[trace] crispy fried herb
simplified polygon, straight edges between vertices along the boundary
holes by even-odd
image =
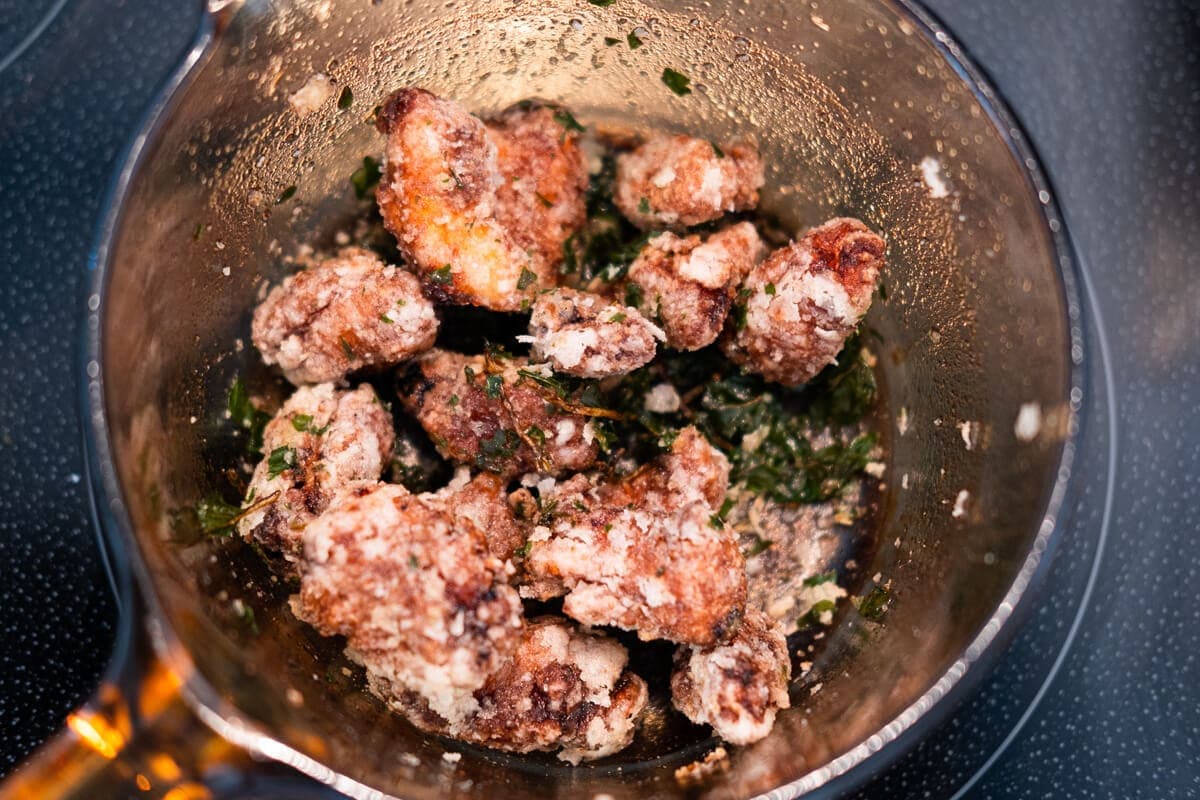
[[[862,419],[875,402],[877,390],[873,369],[867,363],[863,348],[862,333],[857,333],[849,338],[836,364],[826,368],[804,388],[803,395],[807,402],[807,413],[816,423],[844,425],[852,424]]]
[[[774,296],[776,293],[776,286],[772,283],[769,282],[764,285],[763,289],[764,293],[770,296]]]
[[[526,430],[525,435],[531,440],[540,445],[544,445],[546,443],[547,439],[545,432],[537,425],[531,425]]]
[[[379,319],[386,324],[392,324],[395,322],[385,313],[379,315]]]
[[[283,190],[277,198],[277,204],[281,204],[292,198],[297,192],[297,185],[291,185]]]
[[[365,156],[362,160],[362,165],[350,175],[350,180],[356,196],[359,200],[365,199],[378,184],[381,177],[380,163],[371,156]]]
[[[562,380],[553,376],[546,376],[536,371],[524,368],[518,368],[518,375],[531,381],[541,387],[550,390],[560,397],[566,397],[569,390]]]
[[[292,417],[292,426],[298,432],[307,432],[319,436],[324,434],[329,428],[330,424],[319,427],[312,426],[313,418],[311,415],[301,414],[297,414]]]
[[[268,477],[273,479],[285,471],[296,467],[297,463],[297,454],[294,448],[284,445],[272,450],[268,457]]]
[[[664,68],[661,78],[662,82],[673,92],[677,95],[682,96],[689,95],[692,91],[690,87],[690,78],[679,72],[670,68]]]
[[[619,43],[620,39],[612,37],[604,37],[604,44],[610,47],[615,45]]]
[[[263,431],[271,415],[256,408],[251,402],[244,384],[238,376],[232,384],[227,397],[227,408],[235,427],[247,431],[246,452],[252,455],[261,454],[263,439]]]
[[[448,284],[452,282],[451,265],[447,264],[434,270],[429,275],[429,280],[434,283],[442,285]]]
[[[495,399],[500,397],[501,392],[503,385],[503,378],[499,375],[491,375],[486,378],[484,385],[484,390],[485,394],[488,398]]]
[[[588,0],[593,5],[601,7],[607,7],[612,5],[616,0]]]
[[[337,105],[340,110],[345,110],[351,107],[353,103],[353,93],[350,87],[345,86],[339,96]]]
[[[827,612],[833,612],[836,608],[836,602],[830,598],[816,602],[800,619],[798,623],[801,628],[822,625],[822,616]]]
[[[527,268],[523,268],[520,274],[517,284],[517,289],[523,291],[536,283],[537,279],[537,275]]]
[[[627,42],[630,50],[635,50],[642,46],[643,42],[637,35],[635,31],[631,31],[627,36]]]
[[[859,614],[866,619],[873,621],[879,621],[887,610],[887,606],[890,599],[890,592],[882,586],[875,586],[868,594],[859,600],[857,604]]]

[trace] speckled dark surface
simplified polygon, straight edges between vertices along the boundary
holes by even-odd
[[[1032,0],[929,2],[1005,96],[1039,149],[1080,254],[1090,294],[1091,408],[1068,526],[1045,599],[983,688],[929,739],[860,792],[858,797],[1157,798],[1200,797],[1200,609],[1194,599],[1200,564],[1194,537],[1200,526],[1200,233],[1200,5],[1194,2],[1039,2]],[[18,763],[94,687],[112,644],[116,612],[96,538],[89,524],[77,416],[79,322],[88,249],[116,159],[154,93],[188,45],[199,17],[195,0],[100,2],[89,0],[0,1],[0,330],[0,773]]]

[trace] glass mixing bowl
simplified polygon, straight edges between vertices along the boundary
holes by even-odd
[[[127,631],[118,665],[66,734],[8,787],[96,797],[141,778],[160,786],[187,781],[219,794],[214,776],[255,769],[223,742],[275,759],[355,797],[741,797],[835,791],[873,771],[914,742],[995,659],[1048,563],[1078,424],[1083,349],[1066,242],[1047,187],[1012,118],[940,26],[907,1],[852,0],[834,3],[618,0],[392,1],[212,2],[200,39],[132,147],[95,257],[96,286],[89,300],[87,405],[98,506],[124,581]],[[792,703],[765,741],[737,749],[699,785],[683,787],[674,770],[706,755],[717,743],[649,723],[628,752],[574,769],[543,756],[513,757],[421,735],[366,694],[339,649],[290,616],[284,590],[253,557],[214,553],[212,542],[179,543],[171,516],[210,492],[226,463],[216,451],[229,382],[236,373],[266,387],[247,333],[260,286],[285,274],[284,256],[303,244],[326,245],[358,208],[348,177],[382,142],[367,118],[391,89],[419,85],[487,114],[529,96],[562,102],[583,122],[690,132],[719,141],[750,135],[769,165],[762,206],[796,231],[835,215],[859,216],[887,239],[886,301],[875,302],[867,323],[877,331],[886,471],[876,510],[858,532],[856,596],[887,584],[887,611],[875,622],[846,607],[812,656],[814,670],[793,680]],[[317,108],[302,115],[287,98],[306,84],[327,90]],[[678,97],[659,78],[665,67],[690,76],[692,93]],[[633,51],[624,38],[634,29],[645,44]],[[179,769],[154,771],[165,754]]]

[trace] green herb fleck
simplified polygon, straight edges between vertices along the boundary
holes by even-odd
[[[837,576],[835,571],[818,574],[804,579],[803,585],[807,587],[813,587],[835,581]]]
[[[616,0],[588,0],[593,5],[601,7],[607,7],[612,5]]]
[[[337,105],[340,110],[345,110],[351,107],[353,100],[353,93],[350,87],[345,86],[339,96]]]
[[[379,161],[370,156],[365,156],[362,160],[362,165],[350,175],[350,180],[356,196],[359,200],[365,199],[378,184],[381,177],[381,170]]]
[[[242,622],[248,626],[253,634],[259,634],[259,630],[253,608],[248,605],[244,601],[240,601],[240,618]]]
[[[523,545],[514,551],[514,555],[523,558],[528,555],[532,547],[532,542],[526,541]]]
[[[420,564],[418,558],[414,554],[410,554],[408,558],[408,563],[411,568],[415,569],[419,568]]]
[[[879,621],[886,611],[890,596],[888,590],[881,586],[876,586],[865,596],[858,601],[858,612],[863,618],[873,621]]]
[[[292,198],[297,192],[297,185],[291,185],[283,190],[278,197],[277,204],[281,204]]]
[[[746,553],[747,558],[756,556],[764,552],[775,544],[774,542],[756,535],[754,542]]]
[[[441,267],[434,270],[430,273],[429,278],[431,282],[441,285],[445,285],[451,283],[452,279],[450,264],[446,264]]]
[[[628,318],[625,312],[621,311],[614,314],[608,319],[608,323],[619,323],[624,321]]]
[[[242,512],[239,507],[226,502],[218,496],[214,495],[197,502],[195,509],[196,518],[201,531],[206,535],[221,538],[229,537],[234,531],[234,520]]]
[[[836,608],[836,602],[830,598],[816,602],[799,621],[800,627],[806,627],[822,625],[822,616],[827,612],[833,612]]]
[[[526,431],[526,437],[536,442],[540,445],[544,445],[547,441],[547,437],[543,429],[536,425],[531,425]]]
[[[518,279],[517,286],[518,290],[524,291],[525,290],[536,283],[537,279],[537,274],[527,268],[523,268]]]
[[[295,468],[297,463],[297,455],[295,449],[289,446],[284,445],[272,450],[268,457],[268,477],[272,479],[276,477],[284,471]]]
[[[714,142],[710,142],[711,146],[715,156],[719,159],[725,158],[725,152]]]
[[[313,420],[313,416],[306,414],[297,414],[292,417],[291,422],[294,429],[298,432],[304,432],[308,430]]]
[[[565,109],[559,109],[554,113],[553,118],[568,131],[581,132],[585,131],[585,127],[581,125],[569,110]]]
[[[460,400],[459,396],[456,394],[452,394],[449,399],[448,404],[451,408],[455,407],[459,404]]]
[[[635,50],[643,45],[643,41],[637,36],[635,31],[631,31],[627,36],[627,42],[630,49]]]
[[[763,289],[764,293],[770,296],[774,296],[776,293],[776,288],[774,284],[769,282],[764,285]]]
[[[648,198],[642,197],[639,201],[637,208],[638,212],[642,214],[649,214],[651,211],[651,207]]]
[[[535,192],[535,197],[543,207],[547,208],[551,208],[553,205],[552,201],[540,193]]]
[[[263,429],[272,416],[256,408],[250,400],[247,390],[240,378],[236,378],[230,388],[227,399],[227,407],[230,417],[238,428],[247,431],[246,451],[251,454],[261,454],[263,438]]]
[[[476,467],[480,469],[496,472],[500,472],[506,463],[515,453],[521,442],[520,438],[515,431],[508,429],[498,429],[493,435],[480,441],[480,449],[475,459]]]
[[[344,353],[348,359],[355,359],[355,353],[351,345],[343,336],[339,336],[338,339],[340,345]]]
[[[640,308],[644,297],[643,289],[637,283],[627,283],[625,290],[625,305]]]
[[[500,397],[501,391],[503,384],[503,378],[499,375],[492,375],[487,377],[484,387],[485,395],[490,398],[495,399]]]
[[[679,72],[670,68],[664,68],[661,78],[662,82],[673,92],[677,95],[682,96],[689,95],[692,91],[690,87],[690,78]]]
[[[198,241],[200,238],[205,228],[204,223],[197,223],[192,237],[194,241]]]
[[[612,37],[604,37],[604,44],[610,47],[615,45],[619,43],[620,39]]]
[[[379,319],[386,324],[393,324],[394,320],[389,317],[386,313],[379,315]]]

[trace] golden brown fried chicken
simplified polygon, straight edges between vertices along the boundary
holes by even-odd
[[[759,609],[748,607],[739,627],[723,642],[708,647],[681,646],[676,653],[671,685],[673,705],[695,723],[711,725],[718,736],[734,744],[747,744],[763,738],[771,731],[778,710],[788,708],[790,704],[787,687],[790,676],[790,663],[785,635],[780,625]]]
[[[725,323],[737,286],[763,255],[764,246],[753,224],[744,221],[714,233],[702,242],[699,236],[680,237],[668,232],[652,238],[630,266],[624,283],[626,299],[634,303],[645,316],[661,325],[670,347],[687,351],[701,349],[717,339]]]
[[[418,279],[401,269],[384,264],[376,255],[359,248],[345,248],[335,257],[289,277],[272,290],[255,311],[251,338],[267,364],[278,364],[290,382],[297,385],[337,380],[361,368],[395,365],[432,346],[438,332],[438,320],[431,302],[422,295]]]
[[[825,366],[837,362],[835,358],[868,309],[884,263],[885,241],[857,219],[836,218],[808,231],[802,239],[776,251],[750,272],[743,284],[744,316],[739,325],[733,326],[722,344],[727,355],[736,363],[771,380],[787,385],[799,385],[816,376]]]
[[[489,373],[488,360],[483,356],[471,356],[435,349],[418,360],[401,388],[401,402],[427,432],[440,453],[450,461],[507,476],[534,471],[556,474],[585,469],[596,461],[600,447],[590,418],[564,409],[554,392],[539,385],[527,375],[534,369],[524,357],[491,361],[495,374]]]
[[[467,468],[461,467],[451,484],[435,493],[421,495],[423,500],[433,505],[437,505],[453,516],[460,524],[472,526],[487,543],[490,554],[502,561],[511,560],[518,549],[522,547],[529,533],[529,525],[515,514],[514,507],[525,501],[526,491],[508,495],[504,479],[494,473],[483,471],[470,478]]]
[[[637,631],[640,638],[706,645],[716,642],[737,624],[745,604],[746,586],[743,558],[733,532],[713,519],[722,503],[728,483],[729,462],[692,426],[679,433],[669,452],[618,482],[605,482],[594,476],[578,475],[552,489],[548,495],[555,504],[552,522],[535,528],[528,541],[525,567],[529,576],[521,595],[542,599],[565,594],[563,609],[566,614],[588,625],[610,625]]]
[[[751,145],[739,143],[719,148],[706,140],[682,135],[656,135],[632,151],[618,157],[614,201],[622,213],[635,225],[644,230],[659,227],[685,227],[717,219],[726,213],[753,209],[758,203],[758,191],[764,182],[763,166],[756,149]]]
[[[664,339],[663,332],[645,319],[637,309],[611,302],[598,295],[566,288],[560,288],[539,296],[534,304],[529,325],[530,336],[517,338],[530,342],[532,357],[537,360],[548,361],[555,371],[582,377],[595,378],[626,374],[650,362],[656,353],[657,340]]]
[[[532,301],[533,292],[556,284],[563,242],[584,219],[583,191],[587,177],[576,134],[555,122],[550,109],[518,108],[505,113],[490,128],[454,101],[441,99],[424,90],[410,88],[397,91],[384,102],[376,119],[379,130],[387,136],[385,169],[376,196],[386,227],[392,232],[406,257],[424,277],[426,289],[434,298],[452,303],[477,305],[500,311],[514,311]]]
[[[631,743],[639,716],[648,701],[647,687],[640,677],[625,669],[629,655],[619,643],[599,634],[582,632],[565,620],[545,617],[527,621],[521,642],[513,656],[488,678],[483,686],[472,694],[474,712],[453,722],[434,711],[422,697],[369,674],[370,689],[418,727],[426,731],[501,750],[519,752],[560,750],[558,758],[573,764],[613,754]]]
[[[515,590],[504,582],[504,565],[489,553],[487,540],[473,523],[464,524],[442,498],[411,494],[400,485],[380,484],[348,491],[305,529],[301,589],[292,604],[294,613],[323,634],[347,636],[349,650],[368,671],[421,697],[433,711],[456,725],[477,710],[472,693],[513,654],[521,640],[521,603]]]
[[[284,556],[285,562],[293,566],[300,554],[302,530],[314,517],[323,512],[335,495],[355,485],[377,482],[392,450],[394,435],[391,415],[381,404],[373,389],[368,384],[351,391],[336,390],[332,383],[298,388],[263,430],[263,459],[255,468],[243,506],[254,509],[238,521],[238,534]]]
[[[519,103],[485,123],[496,147],[498,168],[504,180],[497,189],[495,218],[521,248],[535,252],[543,264],[556,268],[562,260],[564,242],[583,225],[586,217],[584,194],[588,184],[588,175],[573,117],[563,109],[535,103]]]

